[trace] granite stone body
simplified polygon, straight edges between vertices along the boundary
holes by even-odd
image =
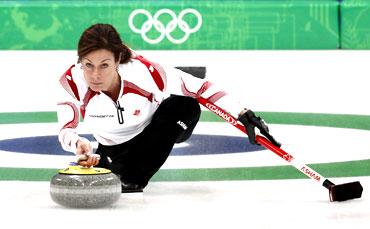
[[[54,175],[50,183],[50,193],[52,200],[61,205],[66,207],[77,208],[98,208],[110,205],[116,202],[121,197],[121,183],[119,178],[114,173],[100,174],[63,174],[59,173],[59,174]]]

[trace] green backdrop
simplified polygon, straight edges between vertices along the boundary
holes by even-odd
[[[335,0],[263,0],[223,1],[218,0],[206,1],[170,1],[166,0],[156,1],[132,1],[0,1],[0,49],[5,50],[74,50],[80,35],[89,25],[96,23],[112,23],[122,35],[123,40],[135,49],[156,50],[234,50],[257,49],[336,49],[341,47],[345,48],[364,49],[370,48],[369,30],[370,18],[370,0],[346,0],[342,2]],[[132,18],[133,25],[142,32],[137,31],[129,26],[129,19],[138,8],[144,10],[149,16],[139,13]],[[194,10],[185,13],[190,8]],[[162,9],[168,9],[165,13]],[[154,20],[156,13],[158,17]],[[194,29],[199,23],[198,28]]]
[[[344,0],[341,5],[341,12],[342,38],[341,40],[342,48],[349,49],[370,49],[370,0]]]

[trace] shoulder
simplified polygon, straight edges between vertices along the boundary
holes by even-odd
[[[79,101],[80,101],[81,88],[85,87],[82,70],[80,69],[79,64],[73,64],[63,73],[59,80],[60,83],[63,88],[73,97]]]
[[[137,59],[133,59],[128,62],[129,63],[121,64],[119,67],[119,72],[121,76],[126,79],[136,81],[147,81],[151,74],[147,67]]]
[[[150,61],[142,56],[140,55],[135,55],[132,59],[132,63],[136,65],[140,65],[143,70],[153,79],[156,85],[160,91],[164,91],[166,87],[166,81],[167,81],[166,77],[166,73],[163,67],[157,63]]]

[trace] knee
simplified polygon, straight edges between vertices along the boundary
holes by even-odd
[[[193,97],[181,96],[173,95],[162,102],[159,107],[156,113],[159,115],[167,115],[172,117],[176,119],[180,118],[185,120],[194,121],[198,121],[201,113],[201,110],[199,104],[196,99],[192,98]]]
[[[162,125],[160,126],[165,126],[170,129],[169,131],[173,132],[173,136],[177,139],[174,141],[178,143],[185,141],[191,136],[194,129],[198,122],[200,117],[201,111],[199,104],[196,99],[191,97],[181,96],[171,96],[165,100],[161,103],[158,109],[153,116],[152,123],[157,123]]]
[[[176,104],[179,106],[178,110],[178,114],[176,117],[176,124],[179,128],[180,126],[181,131],[177,137],[176,139],[176,143],[184,142],[185,141],[190,138],[192,134],[194,129],[198,122],[200,117],[201,111],[199,104],[197,100],[191,97],[178,96],[175,100],[177,100]]]
[[[199,104],[197,100],[191,97],[181,96],[173,96],[175,108],[174,109],[178,110],[178,111],[181,115],[179,116],[185,115],[197,120],[198,120],[200,115],[201,111]]]

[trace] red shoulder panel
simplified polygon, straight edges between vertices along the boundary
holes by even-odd
[[[64,89],[72,96],[79,101],[80,101],[80,98],[78,92],[77,86],[75,82],[73,81],[72,70],[75,65],[73,65],[61,76],[60,80],[59,80]]]
[[[165,73],[163,69],[157,64],[153,63],[149,61],[143,57],[139,55],[134,58],[138,60],[147,67],[148,70],[155,82],[160,91],[163,91],[165,87]]]

